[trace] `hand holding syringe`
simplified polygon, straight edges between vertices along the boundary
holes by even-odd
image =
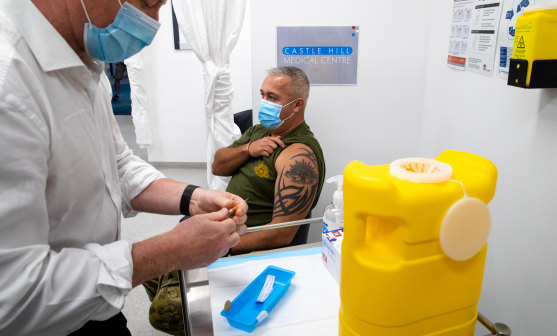
[[[228,214],[228,218],[230,218],[234,217],[236,212],[238,208],[238,205],[236,205],[236,206],[230,209],[229,208]],[[243,200],[246,201],[250,198],[249,197],[245,199]]]

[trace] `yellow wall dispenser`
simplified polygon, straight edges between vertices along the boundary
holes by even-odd
[[[470,153],[449,150],[443,152],[436,160],[415,158],[397,160],[390,165],[369,166],[357,161],[349,164],[344,171],[345,235],[342,246],[341,261],[339,335],[416,336],[428,335],[433,336],[473,335],[478,312],[477,305],[480,296],[490,223],[490,216],[486,204],[494,197],[497,174],[495,166],[488,160]]]
[[[557,5],[549,5],[547,6],[535,6],[526,8],[523,14],[517,18],[516,25],[512,56],[509,66],[508,85],[526,88],[557,88]]]

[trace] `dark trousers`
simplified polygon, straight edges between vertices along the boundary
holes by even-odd
[[[88,336],[92,335],[111,336],[131,336],[131,334],[127,327],[127,320],[121,312],[107,320],[103,321],[88,321],[83,327],[76,331],[70,334],[70,336]]]

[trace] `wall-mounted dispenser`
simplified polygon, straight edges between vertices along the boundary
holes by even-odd
[[[521,16],[517,19],[514,43],[512,57],[510,61],[508,81],[508,85],[526,88],[557,88],[557,5],[549,6],[538,6],[527,8]]]

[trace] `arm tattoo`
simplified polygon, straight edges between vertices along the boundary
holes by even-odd
[[[274,218],[286,216],[310,209],[312,205],[318,189],[319,175],[315,168],[317,164],[316,156],[310,151],[304,148],[304,153],[298,154],[292,157],[295,161],[285,173],[285,167],[280,174],[274,204]],[[294,159],[301,158],[309,160],[311,164],[304,160],[300,161]],[[288,177],[294,184],[285,182]]]

